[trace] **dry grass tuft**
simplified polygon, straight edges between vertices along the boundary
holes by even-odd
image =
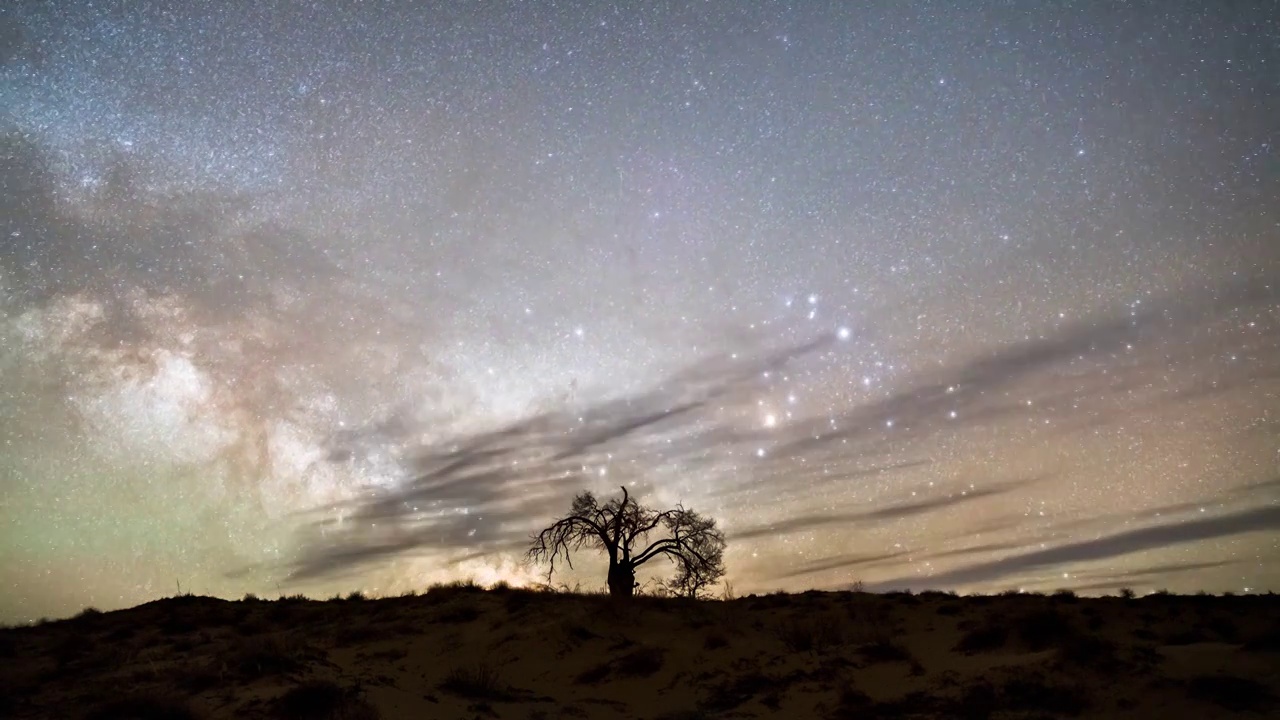
[[[474,700],[506,701],[513,699],[510,687],[503,681],[497,668],[485,662],[480,662],[476,664],[454,667],[440,684],[440,689],[458,696]]]

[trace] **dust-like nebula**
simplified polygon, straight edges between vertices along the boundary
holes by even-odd
[[[75,7],[21,0],[0,13],[0,296],[0,620],[136,604],[169,593],[392,592],[454,577],[527,582],[539,574],[519,562],[523,542],[578,490],[630,487],[654,504],[681,502],[719,518],[729,537],[729,577],[740,591],[817,586],[1081,589],[1276,590],[1280,492],[1280,204],[1278,30],[1265,3],[1123,7],[1097,2],[1018,10],[999,4],[594,3],[447,5],[97,3]]]

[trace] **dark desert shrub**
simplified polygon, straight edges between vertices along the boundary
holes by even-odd
[[[1205,626],[1211,631],[1218,635],[1223,642],[1234,643],[1240,641],[1240,631],[1238,626],[1232,618],[1223,616],[1215,616],[1205,622]]]
[[[1044,609],[1034,611],[1022,616],[1016,620],[1016,628],[1019,639],[1032,651],[1044,650],[1074,635],[1074,629],[1069,619],[1056,609]]]
[[[333,630],[331,641],[335,647],[346,648],[383,639],[374,626],[366,623],[353,624],[342,625]]]
[[[520,588],[513,588],[502,593],[504,606],[507,612],[514,614],[528,607],[535,599],[537,593],[531,590]]]
[[[93,709],[85,716],[86,720],[200,720],[201,716],[194,711],[186,701],[177,698],[161,697],[139,694],[107,702]]]
[[[228,664],[246,681],[276,675],[286,674],[298,671],[308,663],[319,658],[322,653],[296,637],[281,635],[271,635],[248,638],[241,642],[228,659]]]
[[[482,662],[472,665],[454,667],[440,684],[441,689],[456,695],[475,700],[492,700],[499,701],[509,699],[511,694],[509,689],[503,681],[497,669],[487,663]]]
[[[1100,636],[1080,634],[1069,637],[1059,646],[1058,659],[1063,665],[1103,672],[1110,672],[1116,670],[1120,664],[1118,647],[1115,643]]]
[[[109,642],[122,642],[133,638],[138,634],[139,628],[133,624],[121,624],[107,632],[103,638]]]
[[[837,702],[834,713],[835,718],[845,719],[875,717],[874,709],[876,704],[874,700],[864,692],[854,687],[843,687],[837,697]]]
[[[592,685],[600,682],[610,675],[612,671],[612,667],[609,662],[599,664],[580,673],[575,679],[575,683]]]
[[[819,632],[815,624],[793,620],[785,623],[778,629],[778,637],[790,652],[811,652],[818,643]]]
[[[1010,709],[1046,712],[1054,716],[1077,716],[1088,707],[1088,696],[1083,687],[1075,685],[1067,685],[1051,682],[1038,674],[1008,679],[1004,684],[1001,691],[1001,703]]]
[[[599,664],[579,674],[575,681],[580,684],[596,684],[612,674],[624,677],[648,677],[658,672],[663,667],[665,653],[661,648],[651,647],[639,647],[612,661]]]
[[[1213,638],[1205,629],[1198,627],[1194,627],[1176,631],[1166,635],[1163,639],[1164,644],[1174,646],[1181,646],[1212,642]]]
[[[1009,631],[1004,625],[984,624],[970,630],[965,633],[954,647],[954,651],[966,654],[971,654],[991,652],[1005,647],[1008,641]]]
[[[1250,638],[1243,644],[1242,649],[1251,652],[1271,652],[1280,651],[1280,625],[1276,625]]]
[[[640,647],[617,659],[614,664],[614,670],[620,675],[628,677],[648,677],[658,672],[664,664],[664,652],[661,648],[653,647]]]
[[[671,712],[658,716],[657,720],[711,720],[712,716],[702,709],[690,709]],[[545,720],[545,716],[542,718],[536,718],[532,712],[529,720]]]
[[[473,622],[481,616],[481,611],[473,606],[465,604],[455,604],[448,606],[435,618],[435,622],[447,624],[463,624]]]
[[[565,637],[573,644],[580,644],[587,641],[599,638],[600,636],[585,626],[577,623],[565,623],[562,627]]]
[[[427,593],[427,597],[446,598],[462,594],[484,593],[484,588],[471,579],[458,580],[443,584],[434,584],[428,587]]]
[[[758,671],[751,671],[726,680],[714,686],[703,702],[703,708],[709,711],[719,713],[731,711],[748,702],[756,696],[779,688],[780,682]]]
[[[1151,671],[1158,667],[1163,661],[1163,657],[1154,645],[1146,644],[1137,644],[1130,647],[1127,654],[1129,662],[1136,667],[1138,671]]]
[[[194,632],[202,627],[202,624],[190,614],[185,612],[174,612],[163,619],[159,622],[158,627],[159,631],[165,635],[178,635]]]
[[[843,644],[845,640],[845,630],[837,616],[833,615],[827,618],[793,619],[782,624],[777,631],[777,635],[787,649],[792,652],[803,652],[820,651]]]
[[[980,680],[967,686],[951,708],[955,716],[968,720],[971,719],[976,720],[989,718],[999,707],[999,698],[996,690],[988,681]]]
[[[1220,674],[1199,676],[1190,679],[1187,684],[1188,694],[1193,698],[1216,705],[1232,712],[1246,712],[1259,711],[1271,706],[1276,699],[1268,686],[1251,679]]]
[[[282,720],[378,720],[380,714],[375,707],[362,698],[357,690],[340,686],[330,681],[315,680],[293,688],[280,697],[275,704],[276,716]]]
[[[723,648],[729,646],[729,639],[722,632],[711,632],[706,637],[704,643],[704,649],[713,650]]]
[[[911,653],[903,644],[886,637],[882,637],[861,646],[856,650],[860,656],[871,662],[909,662],[914,659]]]

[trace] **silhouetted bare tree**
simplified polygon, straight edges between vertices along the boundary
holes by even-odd
[[[527,554],[530,561],[549,561],[548,582],[554,572],[556,561],[561,557],[572,568],[570,553],[584,548],[607,551],[609,560],[607,581],[611,597],[632,598],[636,588],[635,573],[638,567],[659,556],[665,556],[680,567],[675,582],[682,583],[681,587],[692,588],[692,596],[723,575],[724,534],[716,527],[715,520],[680,506],[661,512],[639,505],[622,486],[622,497],[600,504],[592,493],[584,492],[574,497],[569,514],[534,536]],[[665,536],[651,541],[649,536],[662,532]]]
[[[725,575],[723,560],[724,540],[715,541],[721,536],[717,533],[690,533],[691,541],[703,561],[693,562],[678,561],[679,568],[675,576],[664,583],[665,589],[674,596],[697,599],[707,597],[709,589]],[[701,522],[715,523],[709,518],[700,518]]]

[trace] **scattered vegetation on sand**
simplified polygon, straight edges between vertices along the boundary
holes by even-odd
[[[459,583],[416,595],[349,600],[173,598],[134,608],[0,630],[0,717],[191,719],[206,711],[267,719],[374,720],[386,695],[359,689],[379,686],[414,695],[446,715],[465,707],[467,717],[590,717],[597,706],[625,716],[697,719],[732,715],[849,718],[1149,716],[1172,702],[1203,716],[1262,715],[1277,704],[1280,686],[1266,662],[1278,647],[1274,596],[1147,596],[1140,600],[1018,593],[971,598],[932,592],[908,594],[835,593],[773,594],[722,601],[646,597],[620,602],[603,594],[574,594]],[[457,667],[439,666],[439,658],[451,656]]]

